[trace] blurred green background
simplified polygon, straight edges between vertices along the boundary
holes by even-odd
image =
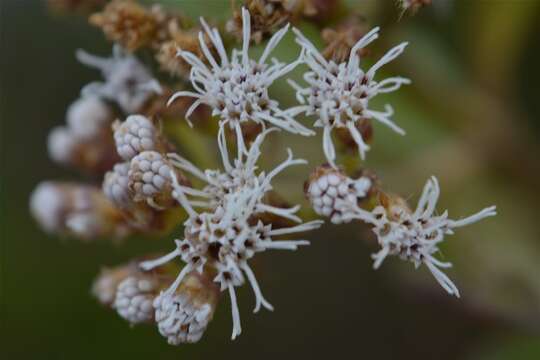
[[[73,53],[78,48],[105,55],[111,47],[98,30],[89,26],[84,15],[52,14],[40,0],[0,0],[0,31],[1,211],[0,354],[2,359],[208,359],[215,357],[246,359],[306,358],[447,359],[540,359],[540,234],[538,205],[540,193],[540,0],[459,1],[433,0],[435,4],[413,16],[400,17],[393,0],[348,1],[374,25],[382,25],[382,37],[373,47],[375,57],[399,41],[411,41],[405,54],[385,69],[386,74],[401,74],[413,79],[413,84],[386,98],[396,109],[395,121],[408,131],[403,138],[376,124],[375,141],[366,166],[376,171],[387,188],[416,200],[428,175],[437,175],[443,189],[439,209],[448,208],[452,217],[462,216],[496,203],[500,215],[461,230],[444,244],[444,257],[456,265],[447,272],[461,290],[462,299],[449,298],[424,268],[414,272],[412,265],[390,257],[378,272],[372,271],[370,255],[376,248],[366,240],[366,229],[353,225],[337,227],[329,225],[309,236],[313,245],[295,253],[262,254],[255,270],[265,293],[277,310],[251,315],[254,300],[248,286],[238,291],[244,334],[234,342],[230,342],[231,318],[226,296],[202,341],[195,345],[171,347],[152,326],[131,327],[112,312],[101,307],[90,295],[90,286],[101,266],[118,264],[151,251],[171,249],[173,236],[160,239],[131,239],[120,247],[105,240],[87,244],[71,239],[56,239],[43,234],[28,213],[28,196],[38,182],[45,179],[82,179],[74,172],[56,166],[46,156],[46,135],[53,126],[64,122],[65,111],[84,84],[96,79],[99,74],[78,64]],[[226,0],[162,0],[194,16],[225,19],[231,10]],[[290,146],[314,166],[322,161],[320,139],[299,140],[285,137],[269,145],[277,148],[275,163],[285,156],[283,146]],[[280,185],[291,196],[301,199],[301,185],[310,169],[305,166],[280,179]],[[278,57],[292,59],[299,53],[290,36],[278,51]],[[291,99],[282,95],[284,104]]]

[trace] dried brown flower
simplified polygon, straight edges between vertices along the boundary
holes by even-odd
[[[337,63],[345,62],[348,59],[352,48],[360,38],[366,34],[366,26],[365,21],[361,18],[356,16],[348,19],[335,28],[324,28],[321,34],[326,47],[322,53],[324,57]],[[364,57],[367,53],[367,49],[361,48],[359,55]]]
[[[160,6],[154,6],[148,9],[131,0],[113,0],[101,12],[93,14],[89,19],[90,23],[101,28],[109,40],[120,43],[126,49],[132,51],[144,46],[147,46],[159,40],[161,33],[160,29],[161,22],[165,21],[166,17]]]

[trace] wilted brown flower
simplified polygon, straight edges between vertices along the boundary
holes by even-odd
[[[366,34],[366,28],[364,20],[360,17],[356,16],[350,18],[334,28],[324,28],[321,35],[326,46],[322,53],[324,57],[337,63],[345,62],[349,57],[350,51],[360,38]],[[368,51],[364,48],[362,48],[359,53],[360,56],[365,56]]]
[[[245,0],[244,7],[249,11],[251,18],[251,39],[256,43],[260,43],[263,38],[272,34],[288,22],[294,17],[300,13],[301,7],[303,1],[295,0]],[[226,27],[227,31],[231,33],[239,39],[242,39],[242,31],[243,25],[242,12],[240,8],[235,6],[235,1],[232,1],[234,10],[232,19],[227,22]]]
[[[113,0],[101,12],[93,14],[89,19],[90,23],[101,28],[109,40],[120,43],[126,49],[132,51],[137,49],[143,46],[147,46],[158,40],[160,36],[160,24],[166,17],[160,6],[154,6],[148,9],[131,0]]]

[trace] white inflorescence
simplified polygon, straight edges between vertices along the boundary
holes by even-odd
[[[121,208],[128,208],[132,202],[129,191],[129,181],[128,174],[130,166],[130,162],[125,162],[123,163],[119,163],[114,166],[113,170],[106,173],[104,179],[102,187],[104,193],[110,201],[111,200],[116,205]]]
[[[67,112],[67,123],[73,134],[82,139],[92,138],[98,135],[103,129],[108,128],[113,116],[111,109],[104,101],[95,96],[88,95],[90,96],[83,96],[70,105]]]
[[[158,209],[162,207],[159,203],[158,198],[169,198],[172,187],[172,180],[171,175],[173,168],[166,158],[159,153],[154,151],[144,151],[131,159],[129,173],[128,171],[129,187],[134,201],[147,201],[148,204]]]
[[[152,122],[147,118],[141,115],[131,115],[122,123],[115,123],[114,136],[118,154],[125,160],[130,160],[139,153],[145,151],[156,150],[159,141],[157,131]]]
[[[437,179],[433,177],[427,181],[418,203],[416,210],[412,212],[402,205],[393,205],[388,208],[379,205],[371,212],[361,209],[355,204],[350,204],[351,211],[347,216],[351,219],[359,219],[373,225],[373,230],[382,249],[373,256],[375,270],[379,267],[388,255],[396,255],[405,260],[411,261],[417,269],[422,263],[426,265],[440,285],[450,294],[459,297],[459,291],[453,282],[439,269],[453,266],[448,262],[442,262],[433,256],[440,251],[439,244],[444,241],[444,236],[453,234],[453,229],[471,224],[487,217],[496,215],[496,207],[492,206],[468,217],[458,220],[449,220],[447,210],[440,215],[434,214],[440,191]]]
[[[179,345],[183,343],[194,343],[200,340],[212,316],[212,307],[209,303],[199,304],[194,304],[187,295],[181,294],[178,295],[167,292],[162,292],[159,296],[155,298],[153,306],[155,307],[155,320],[158,325],[159,332],[167,339],[169,344],[174,345]]]
[[[147,322],[153,319],[154,315],[153,302],[157,294],[157,283],[148,278],[139,278],[134,276],[130,276],[121,282],[118,286],[115,299],[113,306],[121,317],[133,324]]]
[[[243,25],[243,48],[233,50],[230,59],[227,55],[219,33],[216,28],[210,28],[202,18],[201,22],[206,34],[219,54],[220,63],[214,58],[205,41],[205,34],[199,33],[200,46],[206,56],[209,66],[205,64],[192,53],[179,49],[177,54],[192,66],[190,76],[191,82],[196,92],[180,91],[173,95],[169,102],[183,96],[193,97],[197,99],[186,114],[187,119],[200,104],[208,104],[212,109],[214,115],[219,117],[221,126],[228,125],[236,131],[238,143],[243,148],[243,139],[241,131],[241,124],[250,121],[263,125],[268,124],[284,129],[292,133],[304,135],[313,135],[314,133],[297,122],[287,112],[280,109],[278,102],[269,97],[268,89],[274,81],[294,69],[302,61],[300,59],[290,64],[283,63],[273,58],[271,64],[265,63],[271,54],[288,30],[288,25],[276,33],[269,41],[267,46],[258,61],[250,59],[248,53],[251,29],[249,12],[243,7],[242,11]]]
[[[289,240],[274,241],[273,237],[307,231],[317,228],[322,224],[321,220],[301,224],[301,218],[294,214],[299,210],[298,206],[286,209],[278,208],[263,203],[264,194],[272,189],[271,180],[286,167],[306,162],[302,160],[293,159],[290,150],[288,159],[269,173],[255,174],[255,164],[260,153],[259,147],[267,133],[272,130],[267,130],[257,137],[245,158],[241,152],[233,165],[229,162],[226,147],[220,147],[226,173],[211,172],[209,177],[185,161],[176,165],[210,183],[202,191],[180,186],[173,176],[174,190],[173,195],[191,216],[185,223],[185,239],[176,241],[176,250],[158,260],[142,262],[142,269],[149,270],[179,256],[186,264],[168,291],[172,293],[177,288],[188,273],[194,270],[201,272],[206,263],[216,268],[218,274],[213,281],[220,283],[222,291],[228,290],[231,301],[233,320],[233,339],[241,333],[240,319],[234,287],[243,285],[246,277],[256,296],[255,313],[263,306],[270,310],[272,307],[264,298],[248,262],[256,253],[271,249],[279,249],[296,250],[298,246],[309,244],[304,240],[293,241]],[[289,228],[272,229],[272,225],[264,225],[256,216],[263,213],[272,213],[292,220],[300,224]],[[206,208],[204,212],[198,213],[193,209],[196,205]],[[223,177],[230,180],[222,183],[214,181]],[[202,199],[202,201],[188,199],[187,195]]]
[[[372,180],[367,177],[361,177],[355,180],[348,177],[340,171],[332,168],[312,180],[309,184],[307,191],[307,195],[316,213],[322,216],[329,217],[332,223],[339,224],[352,220],[342,217],[350,210],[343,204],[352,203],[356,204],[366,197],[372,186]]]
[[[100,69],[106,82],[95,82],[87,85],[83,90],[83,95],[99,96],[117,103],[124,112],[131,114],[138,112],[145,102],[150,99],[153,95],[162,91],[160,85],[151,75],[148,69],[134,56],[126,53],[120,46],[116,45],[113,49],[113,56],[110,58],[103,58],[89,54],[82,50],[78,50],[76,55],[79,61],[88,66]]]
[[[323,128],[323,149],[328,162],[335,167],[335,150],[331,137],[332,129],[337,128],[347,128],[358,147],[361,158],[365,158],[365,154],[369,147],[356,127],[357,123],[364,119],[374,119],[389,127],[396,132],[403,135],[405,132],[392,121],[393,109],[387,104],[385,111],[376,111],[369,108],[369,101],[379,94],[392,92],[400,88],[401,84],[409,84],[411,80],[400,77],[393,77],[378,81],[373,80],[377,71],[384,65],[398,57],[404,50],[408,43],[403,43],[391,49],[366,72],[360,68],[360,58],[357,52],[378,38],[379,28],[375,28],[358,41],[352,49],[348,61],[338,64],[331,60],[326,60],[309,40],[296,29],[293,29],[297,37],[297,41],[302,47],[305,53],[304,60],[310,70],[303,76],[308,86],[303,88],[292,81],[288,81],[296,89],[297,99],[302,105],[288,110],[292,117],[301,113],[318,118],[313,126]]]

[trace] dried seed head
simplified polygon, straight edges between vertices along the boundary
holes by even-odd
[[[128,276],[118,285],[113,306],[121,317],[125,319],[132,324],[148,322],[154,319],[154,310],[152,304],[159,291],[159,283],[155,277],[142,274]]]
[[[93,96],[83,96],[70,105],[67,112],[67,123],[71,131],[77,138],[84,139],[92,139],[100,136],[103,131],[109,132],[109,127],[113,118],[113,113],[109,106],[103,101],[97,97]]]
[[[355,180],[348,177],[341,171],[332,167],[323,165],[315,169],[306,185],[306,194],[317,214],[322,216],[329,217],[332,223],[338,224],[350,221],[351,220],[344,219],[343,215],[350,211],[350,205],[357,206],[357,204],[366,198],[372,187],[373,181],[368,176],[363,176]]]
[[[200,29],[196,28],[184,29],[180,27],[179,21],[170,21],[168,27],[168,40],[161,43],[158,51],[156,55],[156,59],[160,65],[162,70],[169,72],[171,75],[175,75],[184,78],[189,78],[189,74],[191,67],[183,58],[178,56],[178,49],[192,53],[199,59],[205,63],[207,63],[204,53],[200,47],[199,34]],[[216,57],[216,51],[207,35],[203,39],[209,51]]]
[[[180,182],[187,184],[185,177],[177,170],[173,166],[164,156],[157,152],[153,151],[144,151],[133,158],[130,163],[130,168],[128,174],[129,181],[128,185],[134,201],[145,201],[151,206],[157,209],[160,209],[172,206],[174,202],[172,195],[172,183],[171,172],[174,171]]]
[[[167,338],[169,344],[174,345],[179,345],[183,343],[194,343],[200,340],[213,316],[219,299],[219,289],[216,284],[207,278],[205,274],[200,274],[193,272],[186,276],[178,289],[172,293],[166,291],[161,293],[154,301],[155,313],[155,320],[161,335]]]
[[[128,50],[133,51],[143,46],[150,45],[156,38],[159,32],[159,24],[158,20],[163,17],[161,7],[153,7],[149,10],[142,6],[131,0],[113,0],[101,12],[93,14],[88,20],[91,24],[101,28],[107,38],[113,42],[119,43]]]
[[[365,34],[367,29],[363,19],[355,16],[343,22],[335,28],[326,28],[321,31],[322,38],[326,45],[326,48],[321,53],[326,59],[331,60],[337,63],[345,62],[349,58],[351,50],[354,46]],[[365,56],[368,52],[367,48],[363,48],[358,51],[358,55],[361,57]]]
[[[110,202],[98,188],[74,184],[64,183],[45,182],[38,185],[31,196],[30,203],[31,212],[41,226],[48,232],[57,234],[74,236],[86,240],[104,236],[125,237],[132,231],[125,222],[123,214]]]
[[[163,149],[162,141],[158,132],[153,123],[147,118],[141,115],[130,115],[125,121],[121,123],[118,121],[113,125],[114,131],[114,138],[118,154],[125,160],[129,161],[138,154],[144,151],[159,151]]]
[[[128,182],[129,161],[123,163],[119,163],[114,166],[113,170],[106,173],[105,176],[102,187],[104,193],[110,201],[120,208],[124,209],[129,208],[132,202],[129,191]]]
[[[266,37],[271,35],[281,27],[288,23],[298,12],[301,5],[301,1],[295,0],[248,0],[243,3],[251,15],[251,40],[258,44]],[[243,19],[242,10],[237,8],[234,12],[232,18],[226,23],[226,30],[242,41],[243,33]]]

